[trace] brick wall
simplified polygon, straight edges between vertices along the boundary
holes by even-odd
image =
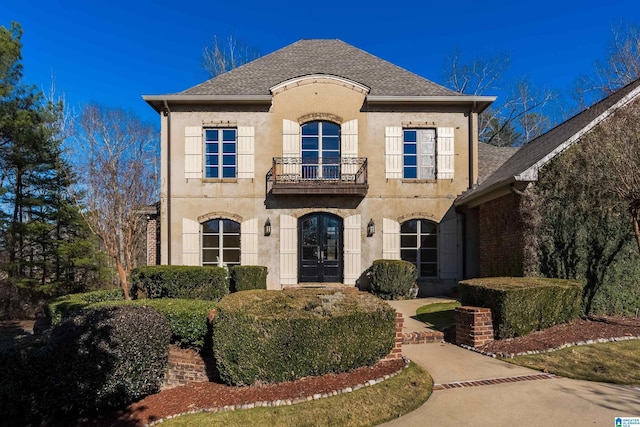
[[[165,389],[187,384],[193,382],[206,382],[212,380],[214,373],[214,361],[203,357],[196,351],[170,346],[168,367],[162,388]],[[390,360],[402,358],[402,348],[404,337],[402,330],[404,322],[402,313],[396,313],[396,325],[394,346],[391,352],[382,360]]]
[[[490,308],[482,308],[476,307],[465,306],[456,308],[456,344],[461,345],[465,345],[473,347],[479,347],[493,341],[494,337],[494,332],[492,323],[491,312]]]
[[[519,209],[519,195],[509,194],[479,206],[479,277],[519,276],[523,276],[523,261],[524,257],[523,246],[524,237],[523,232],[524,228]]]

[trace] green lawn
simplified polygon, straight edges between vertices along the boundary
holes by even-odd
[[[422,306],[416,310],[417,318],[429,328],[441,331],[455,324],[455,309],[462,305],[457,301],[455,302],[449,302],[435,303]]]
[[[228,427],[261,426],[303,427],[332,426],[342,426],[353,427],[377,425],[410,412],[422,405],[431,395],[433,382],[428,372],[413,363],[409,367],[394,377],[376,385],[363,388],[357,391],[315,401],[282,407],[260,408],[220,413],[202,413],[182,416],[163,422],[162,426],[175,427],[222,426]]]
[[[553,352],[521,356],[505,360],[512,363],[565,377],[583,380],[622,384],[640,385],[640,340],[623,341],[571,347]]]

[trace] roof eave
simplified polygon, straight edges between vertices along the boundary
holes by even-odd
[[[462,95],[440,96],[371,96],[371,95],[366,98],[369,103],[427,103],[464,104],[471,105],[473,111],[479,113],[483,111],[493,103],[498,98],[494,96],[476,96]]]
[[[143,95],[142,98],[146,102],[159,113],[164,110],[165,103],[178,104],[209,104],[214,103],[254,104],[271,103],[272,99],[272,95],[196,95],[174,94],[168,95]]]

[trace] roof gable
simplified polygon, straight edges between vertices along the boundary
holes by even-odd
[[[489,193],[496,189],[514,182],[529,182],[537,180],[539,169],[560,153],[577,141],[586,133],[617,110],[637,98],[640,93],[640,79],[638,79],[573,117],[564,122],[535,139],[524,145],[486,180],[482,184],[463,194],[456,201],[456,205],[463,205]]]
[[[377,96],[461,96],[460,94],[437,84],[337,39],[301,40],[179,93],[185,95],[270,95],[269,89],[285,81],[301,76],[317,74],[329,74],[352,80],[371,89],[370,95]]]

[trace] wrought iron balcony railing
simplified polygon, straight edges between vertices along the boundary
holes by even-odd
[[[354,157],[330,158],[319,159],[315,158],[279,157],[273,159],[273,164],[266,176],[267,194],[278,194],[299,195],[314,194],[337,195],[366,195],[368,189],[367,172],[367,159]]]

